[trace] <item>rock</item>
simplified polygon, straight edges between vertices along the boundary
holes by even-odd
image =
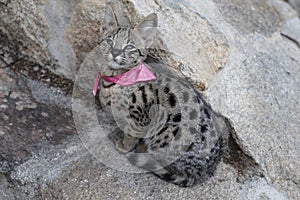
[[[0,22],[1,26],[0,31],[0,35],[8,40],[13,41],[19,44],[16,51],[22,52],[21,54],[30,56],[34,60],[41,63],[45,63],[50,59],[49,55],[47,51],[47,41],[48,37],[47,32],[47,28],[45,24],[39,9],[41,5],[40,1],[28,0],[20,2],[14,2],[8,1],[1,3],[0,1],[0,16],[1,14]]]
[[[300,19],[298,18],[293,18],[285,23],[282,27],[282,29],[281,33],[285,36],[297,43],[297,44],[300,48],[300,33],[299,35],[300,29]]]
[[[9,92],[13,90],[15,86],[15,82],[16,82],[13,78],[9,77],[7,73],[6,74],[4,70],[0,68],[0,94],[3,99],[7,94],[8,96]]]
[[[228,23],[235,27],[240,33],[244,34],[255,33],[259,33],[265,35],[269,35],[278,30],[281,20],[281,16],[277,13],[275,8],[266,1],[262,2],[258,0],[247,0],[243,1],[235,0],[216,0],[216,4],[219,8],[222,15]],[[265,11],[268,10],[268,12]]]
[[[245,183],[242,187],[242,189],[239,193],[237,197],[238,200],[251,199],[263,199],[282,200],[287,200],[288,198],[287,196],[278,191],[273,187],[272,187],[263,179],[258,179],[250,182]]]
[[[296,12],[286,2],[279,0],[260,1],[256,0],[213,0],[209,1],[165,0],[152,0],[146,1],[134,0],[124,1],[123,8],[127,8],[133,23],[137,23],[142,17],[153,12],[157,13],[159,20],[157,51],[153,53],[180,72],[202,91],[203,95],[214,110],[224,116],[231,133],[229,148],[230,156],[226,156],[226,151],[214,176],[203,184],[187,189],[168,184],[149,174],[131,174],[106,167],[88,153],[76,133],[72,115],[72,93],[77,71],[84,60],[97,45],[97,41],[101,36],[101,27],[105,0],[47,1],[28,0],[20,1],[0,1],[0,119],[0,179],[0,199],[96,199],[100,197],[104,199],[173,199],[177,198],[190,199],[300,199],[300,167],[299,137],[300,127],[299,102],[300,58],[298,20]]]
[[[86,0],[84,1],[77,1],[76,5],[72,11],[71,17],[67,27],[66,26],[65,34],[68,41],[69,41],[78,61],[77,70],[82,62],[86,56],[97,44],[98,39],[100,36],[101,25],[102,23],[105,4],[104,0],[95,1],[91,0]]]
[[[135,6],[138,14],[144,16],[153,12],[158,13],[159,35],[162,38],[164,45],[158,47],[167,51],[175,62],[169,62],[173,68],[180,68],[182,73],[193,82],[197,84],[204,83],[206,84],[210,82],[216,73],[223,67],[227,60],[229,53],[228,42],[222,32],[220,32],[216,26],[214,26],[215,19],[208,17],[211,13],[216,13],[218,9],[210,3],[206,4],[199,3],[191,5],[191,3],[184,1],[178,1],[175,3],[172,1],[153,1],[149,1],[147,7],[143,2],[132,0]]]
[[[247,48],[247,54],[240,57],[240,60],[234,59],[224,69],[219,75],[218,79],[218,83],[211,87],[208,94],[214,108],[230,119],[238,135],[238,139],[243,149],[247,151],[263,169],[265,177],[269,183],[276,183],[284,186],[288,182],[296,187],[299,182],[300,161],[298,143],[300,139],[299,134],[299,113],[295,111],[299,103],[299,90],[297,93],[299,82],[299,70],[298,70],[300,54],[299,48],[292,43],[288,43],[281,38],[278,34],[274,39],[267,40],[261,36],[256,36],[260,45],[259,51],[251,48],[257,48],[254,38],[252,38],[251,43],[246,42],[242,47]],[[243,81],[236,77],[244,77]],[[299,195],[298,191],[293,195]]]
[[[296,12],[286,1],[274,0],[269,0],[268,3],[273,7],[274,7],[281,17],[282,21],[286,21],[293,18],[298,16],[297,10]]]
[[[11,191],[8,189],[9,183],[8,185],[7,179],[4,175],[0,174],[0,199],[13,199],[13,195]]]
[[[286,0],[298,13],[299,17],[300,15],[300,2],[297,0]]]

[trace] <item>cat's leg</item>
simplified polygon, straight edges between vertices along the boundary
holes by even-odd
[[[138,139],[125,134],[124,134],[123,138],[120,139],[116,142],[115,146],[116,150],[123,154],[125,154],[133,150],[138,142]]]

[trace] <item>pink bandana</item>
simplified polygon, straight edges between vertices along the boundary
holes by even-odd
[[[126,86],[131,85],[135,83],[140,82],[152,80],[155,80],[156,78],[154,74],[145,66],[143,62],[140,65],[122,74],[116,76],[110,77],[106,76],[102,76],[100,70],[98,73],[95,80],[94,84],[93,93],[95,97],[98,90],[99,80],[100,82],[101,76],[105,81],[109,82],[112,82],[122,86]]]

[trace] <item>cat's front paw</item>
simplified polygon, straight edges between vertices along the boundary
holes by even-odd
[[[125,154],[133,150],[136,146],[138,142],[138,138],[136,138],[126,135],[125,134],[123,138],[118,140],[115,145],[116,150],[123,154]]]
[[[130,150],[126,149],[123,143],[123,139],[119,139],[115,144],[115,147],[118,152],[122,154],[124,154],[128,153],[131,149]]]

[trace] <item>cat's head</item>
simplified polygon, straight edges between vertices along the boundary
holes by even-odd
[[[103,28],[104,32],[104,37],[100,44],[101,50],[109,67],[113,69],[129,69],[140,64],[146,57],[146,53],[145,49],[150,47],[152,45],[153,41],[152,41],[157,29],[157,14],[151,14],[144,18],[138,25],[131,29],[128,25],[123,25],[118,23],[119,21],[113,11],[112,7],[106,5],[106,10],[104,20],[104,24]]]

